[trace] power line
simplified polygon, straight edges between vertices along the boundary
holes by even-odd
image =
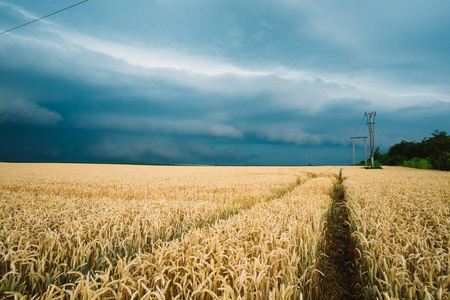
[[[14,30],[25,26],[43,19],[56,14],[74,7],[79,5],[83,3],[88,1],[89,0],[85,0],[83,1],[82,1],[67,7],[39,18],[23,24],[10,29],[2,32],[1,31],[0,35],[10,32]]]
[[[365,116],[362,117],[364,118],[362,118],[358,128],[355,132],[354,135],[355,137],[360,128],[365,118]]]

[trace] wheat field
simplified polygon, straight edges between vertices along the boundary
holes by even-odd
[[[395,167],[384,167],[384,170],[363,170],[355,168],[345,168],[342,174],[348,178],[344,180],[351,217],[351,224],[355,241],[355,256],[364,288],[364,294],[367,299],[450,299],[450,173],[446,172]]]
[[[334,213],[334,188],[340,183],[345,188],[352,242],[349,246],[360,289],[354,299],[449,299],[450,173],[399,168],[386,168],[382,170],[366,170],[355,167],[234,167],[59,164],[28,164],[0,163],[0,298],[13,299],[322,299],[324,294],[327,257],[325,253],[329,216]]]

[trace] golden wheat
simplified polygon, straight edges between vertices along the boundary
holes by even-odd
[[[0,164],[0,298],[23,299],[241,299],[317,299],[324,279],[323,271],[326,216],[332,208],[330,194],[340,167],[185,167],[49,164]],[[387,167],[383,170],[366,170],[347,166],[343,172],[354,244],[355,263],[366,298],[389,299],[450,299],[450,173]]]
[[[308,179],[319,175],[330,178],[336,173],[336,168],[308,168],[204,167],[111,166],[101,165],[50,164],[0,164],[0,296],[4,295],[49,298],[129,298],[141,296],[143,292],[154,297],[168,292],[157,292],[168,284],[162,279],[137,277],[137,270],[143,270],[138,261],[146,261],[164,249],[171,249],[186,233],[190,237],[195,236],[196,230],[211,230],[219,220],[226,219],[240,211],[250,210],[255,206],[277,199]],[[232,291],[221,291],[209,287],[204,293],[226,294]],[[153,282],[153,289],[145,288],[143,281]],[[171,280],[173,291],[181,284]],[[189,290],[193,293],[197,290],[192,286]],[[192,279],[192,284],[198,284],[198,280]],[[226,285],[216,282],[218,288]],[[198,246],[188,244],[193,250]],[[243,294],[238,289],[234,295]],[[193,296],[200,295],[198,290]],[[239,264],[230,268],[239,268]]]
[[[296,188],[292,192],[277,200],[261,203],[233,217],[208,227],[192,231],[183,238],[162,246],[152,253],[139,255],[128,263],[124,261],[110,270],[107,275],[96,280],[83,278],[83,286],[97,292],[100,286],[106,287],[102,292],[112,297],[144,299],[148,298],[169,299],[176,298],[187,299],[191,298],[202,299],[228,298],[233,299],[278,299],[301,298],[317,289],[318,276],[316,265],[316,258],[321,247],[323,231],[323,217],[330,203],[330,194],[331,178],[315,178]]]
[[[357,168],[345,168],[343,174],[347,177],[344,182],[346,188],[356,246],[356,256],[366,298],[389,299],[450,299],[450,172],[411,169],[396,167],[385,167],[385,170],[365,170]]]

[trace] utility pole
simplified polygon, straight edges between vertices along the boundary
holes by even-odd
[[[365,161],[364,159],[365,163],[365,167],[367,167],[367,163],[366,152],[366,136],[364,139],[364,155]]]
[[[353,163],[354,167],[356,165],[355,156],[355,141],[353,140],[358,139],[362,139],[360,138],[364,139],[364,155],[365,167],[367,163],[366,152],[366,140],[367,136],[363,136],[365,137],[351,137],[351,138],[353,142]]]
[[[374,168],[374,149],[373,151],[374,145],[373,126],[375,123],[374,124],[376,113],[377,112],[373,112],[367,113],[366,111],[365,116],[368,117],[369,130],[370,138],[370,151],[371,167]]]

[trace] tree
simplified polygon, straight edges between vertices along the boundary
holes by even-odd
[[[382,154],[380,150],[380,148],[379,146],[375,149],[374,154],[374,160],[375,160],[382,164],[385,164],[388,158],[387,154]]]
[[[407,166],[425,168],[430,168],[441,170],[450,170],[450,136],[444,131],[435,130],[430,138],[425,138],[420,142],[409,142],[404,140],[390,147],[387,153],[384,154],[380,152],[380,147],[377,147],[373,154],[376,161],[382,164],[399,166],[403,165]]]
[[[432,137],[424,139],[422,143],[424,144],[426,153],[433,168],[440,170],[450,170],[450,136],[444,131],[435,130],[432,134]]]
[[[386,164],[388,165],[399,166],[403,165],[404,162],[408,160],[408,157],[402,154],[398,154],[393,156],[388,156],[385,163]]]
[[[410,142],[403,140],[401,142],[396,144],[391,147],[390,148],[387,154],[391,157],[400,156],[404,156],[408,159],[411,159],[415,157],[421,158],[425,158],[426,156],[425,150],[423,142],[418,143],[414,141]]]

